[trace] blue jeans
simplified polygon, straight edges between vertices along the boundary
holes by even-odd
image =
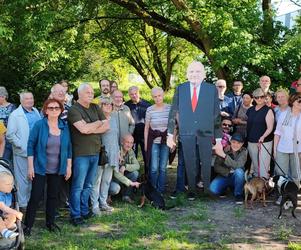
[[[169,149],[167,145],[165,144],[159,144],[153,143],[152,148],[151,154],[150,175],[150,180],[153,187],[157,189],[159,192],[164,193],[165,189],[166,175],[166,170],[169,154]]]
[[[211,183],[209,188],[212,193],[216,195],[219,195],[224,193],[228,187],[230,187],[234,189],[234,196],[236,197],[240,197],[243,195],[244,177],[244,170],[241,168],[239,168],[234,171],[234,173],[228,174],[230,175],[226,177],[218,175]]]
[[[185,190],[185,180],[186,176],[185,175],[185,167],[183,151],[181,142],[179,142],[178,145],[178,160],[177,173],[176,190],[178,192],[184,192]]]
[[[83,156],[75,157],[73,161],[73,172],[71,188],[70,195],[70,206],[71,218],[79,218],[89,213],[89,203],[88,205],[90,195],[92,191],[92,187],[96,179],[97,175],[98,161],[99,155],[93,155],[89,156]]]

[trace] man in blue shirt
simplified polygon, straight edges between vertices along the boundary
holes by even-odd
[[[27,156],[27,144],[30,132],[34,125],[37,120],[41,119],[40,115],[37,109],[33,107],[34,105],[34,98],[32,92],[22,92],[20,95],[20,99],[21,105],[15,110],[11,114],[9,118],[6,136],[8,140],[13,146],[13,155],[14,171],[15,175],[16,183],[18,187],[18,194],[17,192],[20,208],[26,209],[30,196],[31,184],[27,176],[28,167]]]

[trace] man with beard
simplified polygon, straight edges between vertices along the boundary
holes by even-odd
[[[99,104],[101,99],[104,97],[110,97],[110,92],[111,94],[110,87],[110,81],[106,79],[103,79],[99,81],[99,88],[101,91],[101,95],[93,99],[92,103],[97,104]]]

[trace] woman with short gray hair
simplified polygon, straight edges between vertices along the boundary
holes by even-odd
[[[5,87],[4,86],[0,86],[0,119],[3,123],[6,128],[9,116],[16,108],[16,106],[8,101],[8,93]],[[3,154],[3,158],[8,159],[6,160],[11,160],[12,156],[12,147],[10,143],[6,140],[5,145],[4,153]]]

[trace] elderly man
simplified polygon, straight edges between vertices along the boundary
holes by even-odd
[[[121,139],[127,134],[133,134],[135,127],[135,123],[130,111],[129,107],[123,104],[123,95],[121,91],[119,90],[115,90],[112,95],[113,102],[114,106],[114,110],[117,112],[118,118],[119,139],[119,143],[121,146]]]
[[[226,81],[222,79],[220,79],[216,81],[216,85],[215,83],[218,92],[219,104],[221,115],[223,117],[231,117],[233,114],[230,107],[232,99],[225,95],[226,89],[227,91]]]
[[[101,137],[101,133],[103,133],[109,129],[109,121],[104,119],[104,117],[98,105],[91,103],[94,96],[93,88],[88,83],[84,83],[79,86],[78,91],[79,99],[70,109],[68,113],[68,121],[71,131],[71,137],[73,148],[73,175],[70,196],[70,201],[71,223],[76,226],[83,223],[83,219],[88,219],[94,214],[89,209],[88,202],[96,176],[98,165]]]
[[[65,121],[67,120],[67,117],[68,111],[70,108],[70,106],[65,103],[66,97],[65,99],[66,93],[66,89],[60,84],[55,84],[51,89],[50,99],[51,98],[52,98],[60,102],[64,107],[64,111],[61,113],[60,118]]]
[[[27,144],[30,132],[34,125],[37,120],[41,119],[40,115],[37,109],[33,107],[34,105],[34,98],[32,92],[22,92],[20,95],[20,101],[21,105],[15,110],[11,114],[8,121],[7,134],[6,134],[8,141],[12,144],[13,150],[13,155],[14,171],[18,188],[18,199],[20,208],[26,209],[30,196],[31,187],[31,183],[27,176],[28,171],[27,152]]]
[[[139,173],[140,166],[138,161],[132,149],[134,141],[132,134],[127,134],[122,137],[122,145],[120,153],[119,166],[115,167],[113,171],[114,178],[110,185],[109,191],[110,195],[115,195],[119,193],[121,189],[120,183],[124,184],[126,187],[124,190],[122,198],[125,202],[131,203],[133,202],[131,198],[132,191],[133,187],[139,187],[139,183],[137,181]]]
[[[93,101],[93,103],[98,104],[100,103],[100,99],[103,97],[110,97],[111,92],[110,89],[111,88],[110,85],[110,81],[106,79],[101,79],[99,82],[99,88],[101,92],[101,95],[100,96],[95,98]]]
[[[134,136],[134,149],[136,157],[137,157],[138,153],[138,148],[140,144],[140,146],[143,158],[145,165],[145,158],[144,141],[144,137],[145,117],[147,108],[151,106],[151,104],[145,100],[143,100],[140,96],[139,88],[136,86],[131,86],[128,91],[129,96],[130,100],[125,103],[130,109],[133,118],[135,123],[135,128],[133,136]]]
[[[175,143],[173,135],[175,127],[177,114],[179,123],[179,140],[181,141],[183,148],[184,159],[188,183],[188,200],[195,200],[196,178],[200,164],[200,159],[202,164],[201,171],[205,189],[207,190],[210,183],[211,171],[212,137],[218,138],[216,141],[217,144],[221,143],[220,114],[218,94],[215,86],[205,82],[205,70],[202,63],[194,61],[187,67],[187,74],[188,82],[179,85],[174,95],[172,105],[169,116],[167,145],[171,148],[175,147]]]

